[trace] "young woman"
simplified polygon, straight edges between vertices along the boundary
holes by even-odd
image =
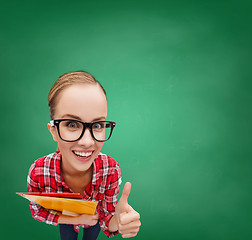
[[[84,199],[98,201],[97,209],[95,215],[88,215],[84,214],[75,217],[64,215],[61,212],[45,209],[34,203],[30,202],[30,207],[32,215],[36,220],[50,224],[60,226],[60,234],[62,240],[68,240],[77,239],[79,227],[83,227],[84,231],[83,239],[96,239],[99,233],[100,229],[109,237],[113,236],[120,232],[123,238],[127,238],[136,236],[139,230],[140,224],[140,215],[128,204],[127,199],[130,193],[131,184],[126,182],[122,195],[118,203],[117,203],[120,184],[121,184],[121,172],[118,163],[111,157],[100,152],[105,141],[109,140],[115,126],[115,122],[107,121],[107,100],[105,91],[99,82],[91,75],[85,72],[80,72],[67,73],[59,77],[49,92],[48,99],[51,119],[48,128],[53,138],[58,144],[58,149],[56,152],[40,158],[33,163],[30,168],[27,180],[27,187],[28,191],[39,192],[80,193]]]

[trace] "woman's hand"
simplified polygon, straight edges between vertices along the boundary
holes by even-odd
[[[128,203],[128,197],[130,193],[131,187],[131,183],[127,182],[124,187],[122,195],[115,209],[115,215],[117,227],[123,238],[128,238],[136,236],[138,232],[141,225],[140,218],[140,214],[133,209]]]
[[[95,215],[82,214],[74,217],[61,214],[59,217],[58,222],[60,224],[68,224],[79,225],[77,224],[84,225],[82,224],[93,226],[97,224],[99,216],[97,212]]]

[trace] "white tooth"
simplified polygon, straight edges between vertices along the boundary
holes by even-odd
[[[75,151],[75,155],[76,154],[83,157],[87,157],[91,155],[93,153],[91,152],[87,153]]]

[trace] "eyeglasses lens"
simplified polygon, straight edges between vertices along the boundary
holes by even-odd
[[[92,130],[93,134],[95,139],[99,141],[104,141],[108,139],[110,137],[111,133],[112,127],[111,123],[107,122],[98,122],[94,124],[93,123]]]
[[[65,121],[61,121],[59,125],[59,129],[62,140],[73,141],[79,138],[81,134],[83,129],[83,125],[79,122],[75,121],[71,121],[67,120]]]

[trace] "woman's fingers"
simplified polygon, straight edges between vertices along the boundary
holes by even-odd
[[[123,239],[124,238],[128,238],[135,237],[137,235],[137,231],[136,233],[132,233],[122,234]]]
[[[141,225],[141,224],[140,220],[136,220],[136,221],[126,224],[125,225],[119,224],[119,231],[122,235],[130,233],[133,234],[138,232]]]
[[[118,229],[121,234],[123,238],[127,238],[136,236],[138,232],[141,225],[140,218],[140,214],[137,212],[130,206],[128,212],[121,213],[119,217]]]
[[[129,212],[125,212],[120,214],[119,219],[119,223],[123,224],[127,224],[129,223],[140,219],[140,214],[133,209]]]
[[[93,215],[83,214],[79,216],[79,224],[84,224],[92,226],[96,225],[98,221],[99,215],[100,214],[95,213],[97,214]]]

